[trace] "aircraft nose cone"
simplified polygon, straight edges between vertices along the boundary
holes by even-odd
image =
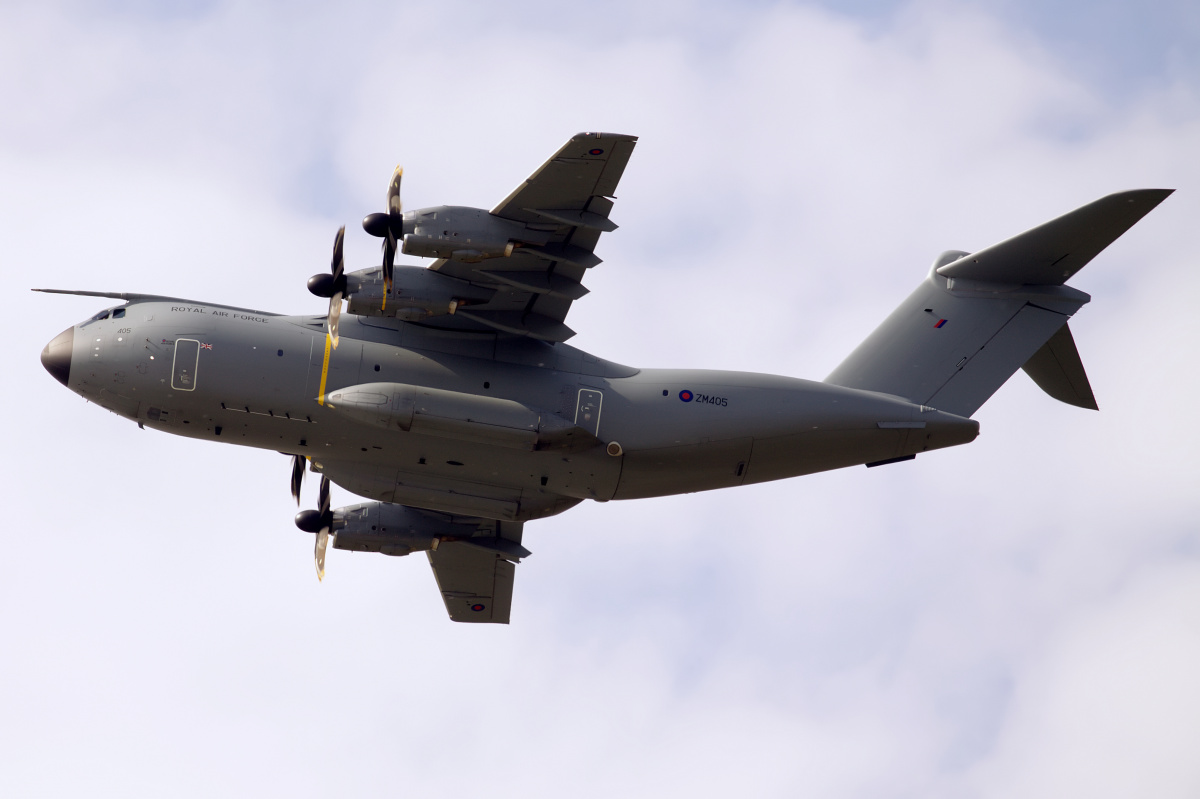
[[[65,386],[67,386],[70,372],[74,337],[74,326],[65,330],[49,342],[41,353],[41,361],[46,370],[57,380]]]

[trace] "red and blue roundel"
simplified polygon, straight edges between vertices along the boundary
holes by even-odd
[[[600,155],[604,153],[604,150],[599,148],[595,148],[588,151],[590,155]]]
[[[475,612],[480,612],[484,610],[486,606],[483,604],[477,603],[470,606],[470,609]]]
[[[679,398],[684,402],[691,402],[694,397],[693,393],[689,390],[683,390],[679,392]]]

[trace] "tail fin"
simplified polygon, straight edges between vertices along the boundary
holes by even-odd
[[[1096,404],[1066,322],[1091,297],[1064,284],[1073,275],[1168,196],[1172,190],[1145,189],[1110,195],[1015,237],[972,254],[950,251],[937,258],[928,277],[862,344],[825,379],[828,383],[898,396],[968,418],[1018,369],[1023,367],[1048,394],[1067,403],[1094,408]]]

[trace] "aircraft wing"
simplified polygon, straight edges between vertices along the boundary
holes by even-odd
[[[394,502],[386,490],[371,492],[385,499],[344,507],[333,511],[333,547],[340,550],[381,553],[401,557],[415,551],[425,551],[451,619],[460,622],[508,624],[516,563],[532,554],[521,544],[524,522],[513,522],[427,510]],[[324,462],[321,472],[339,471],[337,463]],[[371,490],[358,481],[350,479],[348,483],[360,491]],[[392,478],[382,477],[383,485]]]
[[[451,619],[456,622],[509,624],[515,569],[515,564],[499,553],[461,542],[445,541],[436,550],[427,552],[440,591]]]
[[[607,218],[607,209],[588,209],[595,199],[612,198],[637,140],[635,136],[606,133],[579,133],[574,136],[491,212],[497,216],[524,222],[540,222],[557,210],[580,212],[590,211]],[[601,231],[615,229],[601,224],[597,229]]]
[[[498,290],[488,304],[463,307],[457,313],[493,329],[548,341],[564,341],[575,333],[563,323],[573,301],[589,293],[582,283],[586,270],[602,262],[593,252],[601,234],[618,228],[609,218],[616,188],[637,140],[634,136],[606,133],[581,133],[572,137],[566,144],[490,212],[494,215],[522,223],[545,237],[544,243],[520,246],[510,256],[473,263],[441,258],[428,268]]]

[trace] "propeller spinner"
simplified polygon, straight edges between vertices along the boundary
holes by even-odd
[[[323,579],[325,568],[325,557],[331,534],[333,516],[330,507],[330,482],[327,476],[322,476],[319,492],[318,509],[301,511],[295,515],[295,524],[299,529],[316,534],[314,553],[314,560],[319,581]]]
[[[338,322],[340,317],[342,300],[346,290],[346,280],[344,274],[344,259],[343,246],[345,229],[343,225],[338,231],[335,239],[330,273],[326,273],[315,275],[309,279],[307,284],[310,292],[317,296],[330,298],[328,321],[330,340],[335,349],[338,345]]]
[[[370,234],[383,239],[383,266],[384,293],[382,308],[386,310],[386,304],[393,282],[394,262],[398,247],[398,243],[404,236],[403,225],[402,206],[400,191],[403,169],[399,164],[393,172],[386,199],[387,212],[370,214],[363,219],[363,229]]]

